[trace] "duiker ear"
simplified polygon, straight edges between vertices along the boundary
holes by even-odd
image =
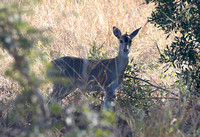
[[[139,28],[134,31],[129,35],[132,40],[138,33],[141,28],[142,27]]]
[[[119,39],[121,36],[121,32],[118,28],[114,26],[113,28],[113,32],[115,36]]]

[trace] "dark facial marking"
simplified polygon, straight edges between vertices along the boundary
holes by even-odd
[[[131,43],[131,39],[130,39],[129,35],[126,34],[124,35],[120,38],[124,39],[125,44],[126,43],[130,43],[129,44]]]
[[[129,40],[128,35],[127,37],[126,35],[124,39],[124,40],[126,44]]]

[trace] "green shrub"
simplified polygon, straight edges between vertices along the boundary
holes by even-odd
[[[200,60],[199,56],[200,40],[200,29],[199,25],[200,15],[200,0],[184,0],[180,1],[172,0],[167,1],[159,0],[146,0],[147,3],[151,2],[155,3],[155,10],[153,11],[149,20],[150,22],[155,24],[155,26],[162,29],[168,34],[167,39],[173,32],[175,35],[174,41],[169,45],[166,48],[161,55],[161,62],[167,63],[171,66],[175,67],[177,70],[177,75],[179,78],[179,83],[186,85],[191,94],[199,96],[200,92],[200,71],[199,73],[200,65],[199,60]]]

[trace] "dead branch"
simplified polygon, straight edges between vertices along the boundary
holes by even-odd
[[[151,86],[158,89],[163,90],[175,96],[179,97],[177,94],[169,90],[155,85],[146,80],[136,77],[132,76],[129,76],[125,74],[124,77],[126,78],[130,78],[142,81],[150,85],[147,86]]]

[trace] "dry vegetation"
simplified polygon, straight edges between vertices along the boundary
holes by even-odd
[[[86,58],[89,56],[89,50],[96,44],[97,47],[101,47],[101,52],[106,53],[106,57],[110,58],[116,56],[118,51],[118,42],[112,33],[112,27],[116,26],[121,29],[123,33],[127,32],[129,33],[133,30],[139,27],[142,27],[142,29],[137,37],[133,40],[130,56],[141,70],[139,77],[148,79],[156,85],[161,85],[169,88],[174,85],[175,78],[171,77],[166,73],[163,73],[163,65],[158,63],[159,53],[156,46],[158,46],[161,50],[173,40],[173,36],[167,39],[164,33],[156,28],[151,24],[147,23],[147,18],[150,16],[151,12],[154,8],[153,4],[146,5],[144,0],[125,0],[123,1],[117,0],[51,0],[43,0],[33,7],[33,14],[26,14],[24,17],[31,25],[41,30],[44,30],[44,35],[50,39],[49,45],[42,45],[45,43],[40,43],[36,46],[41,52],[45,53],[48,61],[63,56],[74,56]],[[122,130],[128,130],[127,133],[131,132],[138,136],[182,136],[182,131],[178,130],[179,119],[187,121],[189,116],[178,117],[182,114],[182,111],[178,111],[177,107],[184,108],[184,104],[179,107],[178,100],[176,103],[166,102],[163,106],[157,105],[149,107],[151,116],[147,121],[143,121],[145,116],[144,112],[137,110],[134,112],[127,111],[125,121],[126,125],[120,124]],[[0,103],[7,102],[7,99],[12,100],[16,93],[20,88],[17,83],[9,79],[4,75],[4,71],[12,62],[12,58],[8,56],[7,52],[1,50],[0,71]],[[37,62],[35,68],[37,74],[42,69],[42,65],[39,60],[34,60]],[[116,132],[117,128],[110,131],[115,131],[113,135],[124,135],[121,130]],[[23,2],[19,2],[20,6],[25,9],[29,9],[32,5],[28,6],[23,6]],[[46,94],[48,91],[47,85],[43,85],[42,90]],[[191,109],[191,115],[197,115],[195,109]],[[118,114],[122,111],[126,111],[126,108],[115,112]],[[57,135],[61,134],[61,130],[56,131]],[[137,122],[140,123],[139,127],[135,127]],[[90,114],[96,116],[96,112]],[[168,74],[174,72],[171,70]],[[174,88],[173,92],[177,92]],[[73,132],[77,132],[75,128]]]

